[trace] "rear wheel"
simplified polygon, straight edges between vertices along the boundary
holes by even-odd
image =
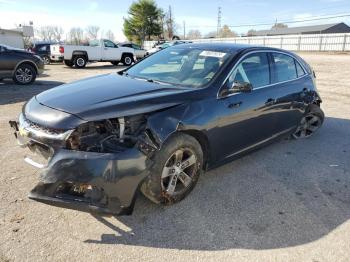
[[[122,57],[122,61],[123,65],[128,66],[130,66],[134,61],[133,56],[129,54],[124,54]]]
[[[19,66],[18,66],[13,76],[13,80],[18,84],[24,85],[33,83],[35,81],[36,77],[36,72],[35,68],[31,65],[27,64],[23,64]]]
[[[87,60],[85,56],[76,56],[74,60],[74,64],[76,68],[84,68],[86,66]]]
[[[297,129],[292,136],[293,138],[298,139],[303,138],[307,138],[311,136],[322,126],[324,119],[324,114],[320,107],[318,105],[312,104],[306,112],[301,121]]]
[[[64,60],[64,64],[69,67],[73,67],[74,66],[74,62],[73,62],[70,60]]]
[[[47,56],[43,56],[42,58],[45,65],[51,64],[50,63],[50,58]]]
[[[167,142],[163,146],[160,150],[154,157],[154,165],[152,168],[149,176],[140,188],[143,194],[153,202],[169,205],[180,201],[188,195],[195,186],[200,175],[203,161],[203,153],[200,145],[196,139],[186,134],[180,133],[175,135]]]

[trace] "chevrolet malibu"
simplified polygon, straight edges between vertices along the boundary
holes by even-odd
[[[138,191],[154,202],[166,205],[178,202],[188,195],[196,184],[202,172],[218,166],[284,137],[303,138],[309,137],[319,129],[324,119],[324,114],[320,108],[321,100],[315,86],[315,75],[310,66],[296,54],[277,49],[220,43],[179,45],[163,50],[121,72],[97,76],[67,84],[46,91],[30,99],[24,106],[18,121],[10,121],[19,144],[42,156],[40,161],[29,155],[24,160],[42,170],[40,181],[29,194],[29,198],[52,205],[84,211],[118,215],[131,214]]]

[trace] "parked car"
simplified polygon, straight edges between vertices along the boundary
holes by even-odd
[[[154,46],[152,49],[148,50],[147,49],[146,56],[147,56],[157,52],[163,49],[176,45],[188,43],[193,43],[189,41],[185,41],[177,40],[175,41],[169,42],[165,42]]]
[[[37,43],[33,45],[33,46],[30,50],[30,51],[39,56],[43,59],[45,65],[46,64],[50,64],[50,57],[51,53],[50,48],[51,43]]]
[[[13,48],[5,45],[0,45],[0,80],[7,78],[12,78],[16,83],[25,85],[33,83],[38,75],[42,73],[44,69],[44,63],[40,56],[34,54],[30,52],[26,51],[22,49]]]
[[[64,49],[63,45],[59,44],[53,44],[51,45],[50,46],[50,61],[59,62],[63,62],[64,58]]]
[[[174,46],[163,50],[118,73],[98,76],[52,88],[32,98],[24,107],[18,121],[10,121],[19,143],[44,156],[44,162],[39,163],[27,157],[27,162],[42,169],[41,181],[30,193],[30,198],[47,204],[86,211],[121,215],[132,213],[136,195],[139,189],[152,201],[163,204],[173,204],[185,198],[195,186],[203,170],[209,170],[284,137],[305,138],[315,133],[323,124],[324,114],[320,107],[321,99],[316,89],[314,73],[309,65],[296,54],[279,49],[220,43],[192,44]]]
[[[84,68],[88,62],[110,62],[114,65],[118,65],[121,61],[125,66],[130,66],[136,59],[134,49],[126,47],[121,47],[109,40],[105,39],[95,40],[89,42],[89,46],[63,45],[64,57],[64,62],[67,66],[79,68]]]
[[[122,43],[124,44],[120,44],[120,46],[125,47],[131,48],[134,49],[134,52],[137,59],[143,59],[146,55],[146,50],[142,48],[138,45],[133,43]]]

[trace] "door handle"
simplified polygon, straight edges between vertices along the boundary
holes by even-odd
[[[237,108],[241,106],[242,102],[240,101],[241,102],[234,103],[230,103],[228,104],[228,108]]]
[[[104,48],[104,50],[108,50],[108,48]]]
[[[276,100],[271,98],[269,98],[265,103],[266,106],[270,106],[275,104],[276,102]]]

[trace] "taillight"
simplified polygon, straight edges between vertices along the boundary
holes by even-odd
[[[59,52],[63,54],[64,52],[64,47],[62,46],[59,47]]]

